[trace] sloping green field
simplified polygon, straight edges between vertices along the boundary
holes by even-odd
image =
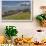
[[[16,14],[10,15],[3,17],[4,20],[30,20],[31,16],[32,15],[28,12],[21,12]]]

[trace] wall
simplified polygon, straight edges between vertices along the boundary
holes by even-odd
[[[41,13],[41,12],[39,7],[43,5],[46,5],[46,0],[33,0],[33,18],[32,22],[0,22],[0,34],[4,34],[4,30],[6,25],[12,25],[16,26],[18,31],[19,31],[18,36],[21,36],[23,33],[24,36],[28,36],[28,37],[32,35],[32,34],[36,34],[36,30],[39,29],[41,29],[46,30],[46,28],[40,27],[36,21],[35,17],[37,17],[35,16]],[[1,13],[1,12],[0,11],[0,13]],[[40,37],[41,37],[41,36],[40,35]]]

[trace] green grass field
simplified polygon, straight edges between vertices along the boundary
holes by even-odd
[[[10,15],[3,17],[4,20],[30,20],[31,16],[32,15],[28,12],[21,12],[16,14]]]

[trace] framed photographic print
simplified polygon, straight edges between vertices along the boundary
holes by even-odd
[[[6,0],[8,1],[4,0],[2,2],[2,20],[5,21],[32,21],[32,0]]]

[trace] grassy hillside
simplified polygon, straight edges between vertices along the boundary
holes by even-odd
[[[3,19],[8,20],[29,20],[31,15],[29,12],[21,12],[16,14],[10,15],[3,17]]]

